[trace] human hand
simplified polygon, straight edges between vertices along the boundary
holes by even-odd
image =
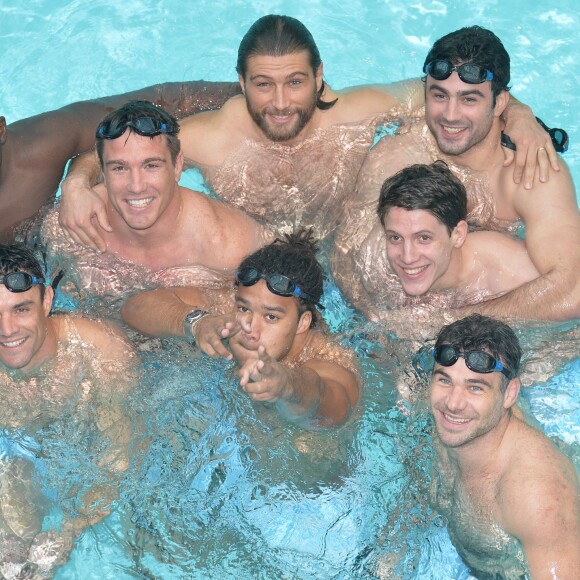
[[[96,218],[101,228],[109,232],[112,230],[106,211],[105,201],[107,193],[104,185],[98,185],[91,189],[84,180],[68,178],[62,183],[62,193],[59,212],[59,223],[75,242],[101,252],[106,251],[106,243],[91,218]]]
[[[275,401],[282,398],[288,398],[291,394],[291,388],[288,375],[289,369],[268,355],[264,346],[258,346],[257,358],[251,358],[246,361],[238,373],[241,378],[240,385],[244,390],[253,400],[260,401]]]
[[[194,333],[196,343],[203,352],[213,358],[223,358],[227,360],[232,360],[233,356],[223,343],[224,339],[233,337],[241,328],[234,315],[213,315],[209,314],[200,319],[195,326]]]
[[[558,157],[549,135],[536,120],[529,108],[521,104],[516,105],[510,104],[509,115],[506,121],[504,132],[516,146],[516,152],[507,147],[503,148],[505,158],[503,166],[509,166],[515,160],[513,178],[515,183],[519,183],[523,180],[525,189],[532,189],[536,170],[539,175],[540,182],[547,182],[549,178],[549,170],[559,171]]]

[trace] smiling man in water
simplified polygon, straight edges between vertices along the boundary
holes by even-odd
[[[545,435],[516,417],[512,411],[521,389],[518,374],[522,352],[517,338],[509,326],[493,319],[476,314],[442,328],[437,338],[434,351],[435,363],[431,380],[430,399],[435,425],[434,441],[438,459],[432,481],[432,500],[436,509],[446,517],[450,536],[460,555],[477,578],[578,578],[580,573],[580,491],[575,470],[570,461],[556,449]]]
[[[286,242],[278,240],[245,258],[238,268],[235,285],[235,296],[230,296],[230,304],[225,309],[226,314],[211,314],[202,310],[207,304],[206,297],[196,289],[186,288],[162,289],[134,296],[125,303],[122,310],[123,317],[133,327],[153,336],[185,336],[196,342],[203,351],[213,357],[234,358],[239,366],[240,385],[253,400],[274,403],[282,415],[305,426],[326,427],[346,422],[359,399],[358,372],[354,353],[333,342],[325,331],[316,328],[319,316],[316,308],[323,292],[323,271],[315,256],[315,247],[308,233],[289,235]],[[233,300],[237,312],[230,315]]]
[[[128,469],[131,432],[134,426],[127,405],[127,398],[137,382],[136,356],[132,348],[117,329],[108,324],[70,315],[50,315],[54,289],[46,285],[40,265],[32,253],[22,246],[0,246],[0,423],[0,573],[5,574],[12,570],[47,572],[51,567],[62,561],[74,538],[83,528],[107,515],[110,503],[116,496],[119,473]],[[43,474],[56,468],[51,454],[50,429],[61,424],[74,426],[75,437],[86,429],[86,439],[92,441],[90,448],[77,450],[92,467],[100,470],[99,483],[86,489],[81,472],[75,481],[64,481],[57,491],[43,489]],[[52,509],[49,497],[71,498],[76,495],[76,513],[67,513],[60,532],[53,530],[47,533],[44,519]],[[48,436],[49,444],[43,447],[43,436]]]
[[[271,14],[258,19],[250,28],[240,43],[236,68],[243,95],[231,98],[220,110],[191,116],[181,122],[184,157],[200,169],[207,182],[219,196],[281,232],[288,233],[299,227],[313,227],[318,239],[331,236],[343,217],[343,202],[352,195],[359,170],[375,137],[375,129],[393,107],[407,114],[420,111],[424,103],[423,87],[419,80],[334,90],[323,81],[323,65],[317,45],[305,25],[293,17]],[[101,226],[107,229],[108,219],[98,195],[89,188],[97,180],[94,158],[76,162],[63,185],[62,222],[73,236],[103,249],[102,235],[89,218],[96,215]],[[548,136],[536,123],[528,108],[517,104],[510,104],[508,115],[510,137],[519,145],[516,174],[522,169],[522,161],[525,157],[533,165],[539,161],[543,178],[547,178],[549,164],[547,155],[537,156],[536,148],[541,146],[553,152]],[[535,144],[526,156],[528,142]]]

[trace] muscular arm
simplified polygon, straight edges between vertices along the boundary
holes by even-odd
[[[548,183],[539,184],[531,191],[518,187],[514,197],[514,208],[526,224],[526,246],[529,255],[540,276],[501,297],[462,311],[474,311],[493,316],[548,320],[566,320],[580,317],[580,277],[578,273],[580,262],[580,217],[571,178],[566,168],[562,168]]]

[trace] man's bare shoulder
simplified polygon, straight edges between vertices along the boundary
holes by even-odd
[[[204,112],[186,117],[180,121],[180,139],[185,158],[193,162],[205,165],[220,165],[224,159],[240,146],[244,139],[249,137],[246,128],[249,118],[244,97],[236,96],[229,99],[220,110]]]

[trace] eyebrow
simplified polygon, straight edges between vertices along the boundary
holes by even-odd
[[[22,302],[21,302],[14,305],[13,306],[12,308],[15,309],[25,306],[35,305],[33,300],[27,300]]]
[[[144,159],[141,164],[145,164],[149,163],[153,161],[163,163],[167,163],[167,160],[163,157],[156,156]],[[128,164],[126,160],[120,159],[113,159],[105,162],[105,166],[114,165],[124,165],[124,166]]]
[[[478,377],[476,378],[471,378],[464,381],[468,384],[473,385],[483,385],[489,388],[489,389],[493,389],[493,385],[487,380],[483,378]],[[432,376],[439,375],[452,381],[452,377],[440,367],[433,370]]]
[[[485,96],[481,90],[477,89],[469,89],[471,90],[460,91],[456,93],[459,96],[465,96],[476,95],[480,96],[484,98]],[[446,94],[450,94],[451,92],[441,86],[442,85],[433,84],[429,86],[429,91],[433,90],[437,90]]]
[[[271,312],[278,312],[286,315],[287,311],[287,310],[282,307],[277,306],[261,305],[260,309],[265,310]],[[236,302],[240,302],[244,305],[250,305],[250,302],[244,298],[238,295],[237,297],[236,295]]]
[[[286,75],[285,79],[289,79],[294,78],[298,76],[303,77],[308,77],[308,73],[303,71],[296,71]],[[262,78],[267,80],[271,80],[274,78],[271,76],[262,73],[250,76],[250,80],[253,81]]]

